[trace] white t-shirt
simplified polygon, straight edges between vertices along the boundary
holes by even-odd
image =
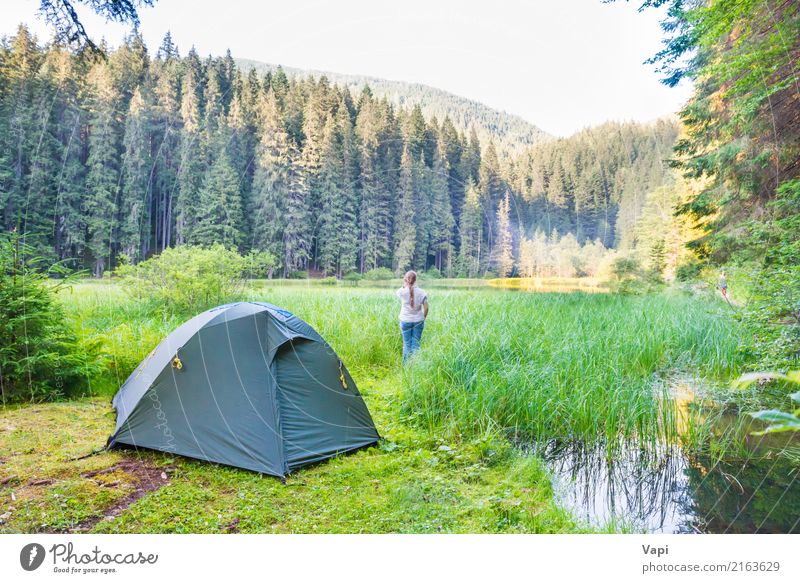
[[[420,322],[424,320],[423,303],[427,301],[427,294],[420,288],[414,286],[414,307],[412,308],[410,304],[410,290],[406,287],[399,289],[396,293],[401,302],[401,308],[399,318],[400,322]]]

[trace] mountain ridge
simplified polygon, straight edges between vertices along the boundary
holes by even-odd
[[[407,107],[419,105],[427,118],[436,117],[440,122],[446,115],[460,131],[469,132],[473,125],[482,144],[492,139],[500,150],[518,153],[528,147],[557,138],[520,116],[493,108],[476,100],[461,96],[442,89],[421,83],[394,80],[371,76],[283,66],[245,58],[233,58],[237,65],[246,71],[254,68],[259,75],[275,71],[280,67],[288,77],[304,78],[325,76],[334,83],[359,92],[366,84],[377,97],[385,97],[396,106]]]

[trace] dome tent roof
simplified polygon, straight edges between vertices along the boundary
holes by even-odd
[[[311,326],[293,314],[267,303],[240,302],[212,308],[184,323],[165,338],[132,373],[112,400],[118,419],[108,447],[133,446],[159,450],[284,477],[295,468],[376,443],[379,437],[370,414],[349,372],[327,342]]]

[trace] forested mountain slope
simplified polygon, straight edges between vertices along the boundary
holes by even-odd
[[[367,84],[375,96],[386,97],[394,107],[412,108],[418,104],[427,118],[435,117],[440,120],[448,117],[459,130],[466,131],[475,126],[477,135],[481,141],[494,140],[498,148],[516,152],[528,146],[548,140],[551,136],[533,124],[516,115],[494,109],[483,104],[424,84],[390,80],[366,76],[342,74],[334,72],[298,69],[290,67],[281,67],[288,77],[325,77],[332,83],[346,87],[356,94]],[[261,75],[277,71],[279,66],[236,57],[235,62],[245,72],[254,69]]]
[[[40,46],[23,26],[0,47],[0,223],[5,231],[16,230],[44,256],[92,269],[97,276],[117,265],[122,256],[135,263],[176,244],[219,244],[271,254],[279,274],[310,270],[336,276],[383,267],[398,271],[433,267],[452,275],[511,274],[527,238],[547,236],[553,243],[568,235],[570,247],[599,240],[598,245],[629,247],[648,192],[673,179],[664,163],[677,134],[676,122],[607,124],[564,139],[535,144],[518,155],[503,151],[492,139],[481,139],[474,125],[462,130],[450,117],[426,117],[421,106],[399,107],[365,87],[354,92],[325,78],[290,78],[280,70],[260,75],[253,68],[243,72],[231,56],[201,58],[193,49],[182,58],[168,35],[153,56],[136,33],[104,59],[87,60],[58,45]]]

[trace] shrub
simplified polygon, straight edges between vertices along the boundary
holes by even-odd
[[[72,394],[77,390],[92,364],[90,356],[82,348],[66,322],[64,313],[55,296],[59,289],[69,284],[70,279],[50,280],[47,273],[65,275],[57,266],[45,266],[40,258],[31,257],[33,250],[21,242],[19,235],[13,234],[0,237],[0,393],[3,403],[14,401],[38,401],[54,399]]]
[[[364,278],[370,281],[374,281],[389,280],[393,279],[394,275],[390,269],[383,267],[378,267],[380,268],[375,268],[368,271],[364,274]]]
[[[355,271],[347,273],[343,276],[343,280],[345,281],[352,282],[357,282],[363,279],[363,277],[359,272]]]
[[[168,311],[177,311],[192,314],[234,300],[241,294],[243,286],[243,276],[252,264],[249,258],[242,257],[235,250],[216,244],[208,248],[188,245],[165,249],[161,254],[136,265],[122,264],[116,271],[129,291],[137,298],[153,301]]]
[[[442,279],[443,277],[442,273],[435,266],[431,266],[423,275],[425,279]]]
[[[252,250],[249,254],[244,257],[245,263],[245,273],[248,278],[272,278],[275,269],[280,267],[274,255],[268,251],[260,251]]]
[[[333,276],[328,276],[330,277],[326,277],[319,280],[320,285],[331,286],[336,286],[338,281],[337,278]]]
[[[308,279],[308,271],[296,270],[294,271],[290,271],[287,275],[287,279],[293,279],[297,280]]]
[[[611,265],[612,282],[610,286],[613,291],[623,294],[640,294],[649,291],[660,282],[660,274],[647,273],[643,270],[638,260],[633,257],[627,256],[622,256],[614,259]]]
[[[678,282],[688,282],[696,280],[700,275],[702,268],[702,264],[696,259],[693,258],[681,264],[676,268],[675,277]]]

